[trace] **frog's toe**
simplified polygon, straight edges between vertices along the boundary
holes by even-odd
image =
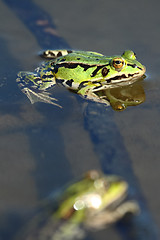
[[[35,82],[36,79],[37,81],[37,76],[35,76],[35,74],[31,72],[20,72],[17,74],[17,78],[16,81],[18,84],[18,85],[21,89],[21,91],[23,87],[30,87],[35,86],[34,82]]]
[[[59,100],[57,100],[57,99],[50,96],[50,93],[43,91],[44,92],[39,92],[38,94],[33,91],[32,90],[32,94],[37,97],[37,100],[33,102],[39,102],[37,101],[47,103],[58,106],[58,107],[62,108],[62,106],[54,102]]]
[[[21,85],[22,82],[24,81],[26,74],[25,72],[19,72],[17,75],[17,77],[16,82]]]
[[[56,103],[55,102],[55,101],[59,101],[55,98],[51,97],[49,93],[44,91],[40,92],[41,91],[36,91],[26,87],[25,86],[22,90],[22,91],[29,99],[32,104],[36,103],[37,102],[42,102],[54,105],[59,107],[62,108],[62,106]]]

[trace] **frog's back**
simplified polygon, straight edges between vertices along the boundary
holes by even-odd
[[[97,61],[98,63],[98,65],[105,64],[106,64],[106,62],[110,61],[111,57],[107,57],[101,54],[96,52],[86,51],[74,51],[66,55],[58,57],[55,62],[55,64],[62,64],[63,62],[68,63],[80,63],[92,65],[97,65]]]

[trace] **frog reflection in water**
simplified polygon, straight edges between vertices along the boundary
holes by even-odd
[[[49,203],[50,207],[47,208],[51,210],[44,213],[44,212],[31,223],[29,228],[25,231],[23,233],[18,239],[29,240],[56,240],[69,239],[67,240],[76,239],[83,239],[85,231],[84,230],[85,228],[92,229],[99,229],[103,228],[107,225],[113,223],[117,221],[123,217],[128,213],[132,213],[134,214],[139,212],[138,204],[134,201],[127,201],[126,199],[128,186],[126,182],[117,176],[111,175],[105,175],[95,170],[92,170],[85,174],[85,177],[78,181],[70,185],[60,194],[58,194],[58,197],[53,196],[48,200],[47,204]],[[56,207],[53,207],[55,203]]]
[[[40,101],[56,105],[62,107],[56,103],[57,99],[51,97],[47,90],[55,85],[55,84],[60,83],[67,88],[76,92],[82,96],[86,98],[97,102],[104,103],[108,105],[108,101],[102,96],[98,96],[96,93],[102,90],[113,88],[120,86],[124,86],[129,85],[144,75],[145,71],[145,67],[140,63],[136,59],[134,52],[129,50],[125,51],[121,56],[115,56],[107,57],[99,53],[87,51],[78,51],[56,50],[48,50],[43,53],[44,57],[48,59],[48,61],[44,63],[33,72],[19,72],[18,74],[17,81],[22,91],[25,93],[32,103],[36,101]]]
[[[109,101],[109,105],[116,111],[121,111],[125,110],[128,106],[136,106],[144,102],[145,100],[145,94],[143,86],[143,82],[140,80],[143,80],[143,78],[140,78],[139,81],[134,82],[134,83],[127,86],[123,86],[114,88],[110,88],[102,91],[99,91],[97,94],[102,97]]]

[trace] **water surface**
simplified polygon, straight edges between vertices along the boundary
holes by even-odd
[[[12,239],[14,235],[21,227],[30,213],[35,209],[38,203],[52,191],[78,176],[89,169],[101,169],[105,172],[120,174],[130,182],[133,195],[143,199],[147,213],[148,220],[152,228],[153,236],[160,226],[160,194],[159,190],[160,174],[159,150],[160,146],[160,134],[159,121],[160,117],[159,98],[159,68],[160,50],[159,46],[160,34],[159,26],[160,22],[159,11],[160,1],[106,1],[66,1],[62,0],[56,1],[48,0],[44,1],[38,0],[32,1],[49,16],[56,26],[56,34],[64,38],[67,45],[74,49],[91,50],[100,52],[107,55],[121,54],[125,49],[133,49],[137,54],[138,60],[147,67],[147,77],[144,82],[144,88],[146,96],[146,102],[136,107],[130,107],[122,112],[114,112],[110,107],[106,110],[104,106],[84,101],[81,97],[69,92],[62,87],[56,87],[54,91],[54,97],[58,98],[59,103],[63,106],[62,110],[56,107],[41,103],[31,105],[27,98],[20,92],[15,81],[17,72],[21,70],[33,70],[42,60],[36,55],[42,48],[42,39],[36,39],[35,35],[9,5],[7,1],[0,0],[0,69],[1,73],[0,92],[0,154],[1,158],[0,167],[0,187],[1,191],[0,206],[0,239]],[[111,239],[123,239],[123,235],[115,228],[110,228],[105,231]],[[105,239],[104,232],[94,234],[93,239]],[[98,119],[94,120],[93,112],[97,113]],[[127,170],[132,174],[131,178],[126,174]],[[53,41],[52,48],[58,48]],[[98,139],[99,128],[102,132]],[[95,125],[99,121],[98,130]],[[47,47],[47,41],[43,44]]]

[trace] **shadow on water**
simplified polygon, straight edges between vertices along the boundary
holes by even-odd
[[[95,150],[101,164],[103,171],[107,173],[117,174],[124,177],[130,186],[130,196],[137,200],[142,210],[142,213],[128,222],[121,222],[116,225],[117,230],[123,239],[143,240],[144,239],[158,239],[155,225],[149,212],[144,198],[133,170],[130,158],[124,145],[123,140],[114,121],[114,114],[111,108],[107,109],[102,105],[93,103],[89,103],[85,111],[84,119],[86,128],[89,132],[93,141]],[[51,111],[51,106],[43,106],[36,108],[36,111],[45,113],[45,121],[40,121],[37,119],[38,113],[33,118],[36,123],[27,123],[24,117],[22,122],[9,127],[11,128],[6,130],[7,133],[21,132],[26,135],[29,140],[30,147],[30,151],[34,157],[36,166],[36,170],[32,171],[37,188],[39,192],[38,195],[41,196],[50,191],[53,186],[57,187],[62,185],[73,177],[64,152],[63,139],[59,130],[59,125],[63,123],[65,116],[60,110],[56,110],[56,115],[60,114],[61,118],[55,123],[51,121],[54,117],[55,111]],[[32,1],[20,1],[4,0],[3,2],[15,13],[35,37],[42,48],[70,48],[65,40],[52,33],[56,31],[49,15],[41,9]],[[1,115],[9,114],[17,119],[17,116],[22,116],[21,111],[24,111],[23,106],[16,104],[9,104],[13,101],[19,101],[19,96],[14,96],[17,89],[15,81],[17,70],[15,61],[7,50],[4,42],[2,40],[1,45],[1,56],[6,56],[7,60],[9,59],[10,63],[7,63],[14,72],[9,72],[8,79],[8,83],[1,87],[1,100],[2,98]],[[6,219],[4,229],[1,229],[2,239],[9,239],[12,235],[21,225],[21,218],[20,213],[12,215],[7,211],[7,217],[2,215],[2,218]],[[4,78],[6,70],[3,65],[1,70],[2,76],[4,71]],[[45,31],[46,27],[52,29],[51,34]],[[35,107],[31,106],[28,110],[28,115]],[[63,166],[66,172],[60,170]],[[44,178],[44,174],[47,181],[43,182]],[[8,85],[10,91],[8,96]],[[56,183],[53,184],[53,178]],[[3,130],[2,135],[6,132]],[[54,174],[54,178],[50,177]],[[9,229],[7,228],[12,225]]]
[[[120,176],[123,176],[128,183],[130,187],[129,192],[130,197],[137,200],[139,204],[141,209],[141,213],[139,216],[135,217],[129,222],[127,222],[127,228],[123,221],[117,224],[118,229],[124,237],[124,239],[156,239],[156,228],[153,222],[153,220],[148,211],[146,203],[141,190],[137,179],[133,171],[132,164],[129,156],[127,152],[128,151],[124,151],[125,147],[124,144],[123,139],[118,130],[117,127],[113,121],[114,113],[111,108],[106,110],[103,106],[98,103],[96,107],[90,104],[86,110],[86,114],[85,121],[87,129],[88,129],[95,144],[95,149],[100,159],[103,171],[108,174],[116,174]]]
[[[60,120],[56,126],[49,120],[55,117],[49,114],[48,121],[44,121],[40,114],[36,114],[36,110],[32,106],[27,110],[23,104],[19,104],[21,94],[17,95],[15,94],[18,88],[16,82],[12,80],[15,79],[18,71],[16,62],[5,47],[5,43],[1,39],[1,55],[3,59],[3,62],[6,62],[6,67],[1,65],[1,78],[4,83],[0,88],[1,102],[0,101],[1,109],[0,111],[1,125],[0,129],[1,133],[1,144],[4,151],[11,148],[12,151],[12,145],[16,147],[13,151],[16,155],[9,156],[11,163],[8,163],[8,170],[14,165],[24,164],[19,157],[23,158],[23,151],[21,148],[24,142],[19,142],[18,137],[21,134],[29,138],[30,146],[29,150],[34,157],[36,170],[33,169],[25,170],[19,176],[16,174],[20,171],[14,172],[18,166],[12,168],[10,176],[5,176],[1,175],[1,182],[5,181],[8,182],[8,178],[11,178],[18,183],[21,179],[21,175],[26,174],[26,170],[30,174],[34,175],[34,181],[39,192],[38,193],[40,199],[52,191],[54,186],[57,188],[69,180],[71,176],[69,165],[64,153],[63,140],[58,129],[58,124],[62,124]],[[0,224],[0,239],[10,239],[17,230],[23,224],[29,213],[24,208],[14,209],[12,207],[7,210],[1,211]],[[62,177],[57,169],[65,168],[65,172]],[[6,153],[1,152],[1,160],[5,161]],[[8,72],[6,82],[6,72],[9,64],[12,70]],[[50,106],[44,110],[44,111],[49,110]],[[30,162],[29,158],[24,160]],[[24,187],[28,188],[28,183]],[[43,111],[43,105],[40,109]],[[13,189],[15,187],[13,183]]]

